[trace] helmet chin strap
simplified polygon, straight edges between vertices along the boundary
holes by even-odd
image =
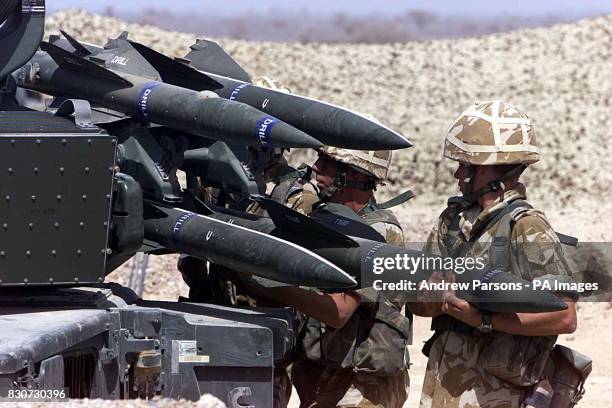
[[[497,179],[490,182],[476,191],[471,191],[473,190],[475,171],[476,170],[474,165],[470,165],[468,168],[468,177],[466,177],[466,193],[463,194],[464,201],[469,205],[475,204],[479,198],[490,192],[502,191],[506,189],[504,182],[521,173],[527,166],[523,164],[519,164],[509,171]]]
[[[348,180],[347,176],[349,165],[343,164],[340,168],[334,180],[333,185],[320,190],[318,193],[319,199],[323,202],[329,201],[332,196],[337,192],[341,191],[346,188],[354,188],[363,191],[376,190],[376,180],[370,180],[366,182],[362,181]]]

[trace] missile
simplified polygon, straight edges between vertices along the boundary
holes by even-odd
[[[347,235],[343,231],[351,230],[362,236],[370,236],[376,240],[376,232],[359,220],[335,215],[331,228],[269,199],[261,199],[262,204],[266,209],[271,218],[263,217],[245,216],[239,212],[205,205],[190,195],[188,201],[199,211],[205,211],[209,217],[272,235],[294,243],[310,250],[333,263],[354,277],[362,277],[361,283],[362,287],[370,286],[378,275],[372,274],[374,258],[411,258],[436,257],[419,251],[398,247],[374,240]],[[566,304],[550,292],[532,289],[528,282],[519,277],[499,271],[473,269],[462,274],[456,273],[456,283],[469,283],[469,289],[456,292],[459,296],[469,301],[481,310],[509,313],[532,312],[547,312],[567,309]],[[403,280],[413,282],[417,285],[421,282],[427,280],[435,270],[432,266],[409,271],[402,269],[385,268],[384,275],[379,275],[387,282],[399,282]],[[484,285],[475,288],[474,281],[493,284],[501,284],[516,288],[521,284],[522,290],[482,290]],[[412,302],[416,300],[417,291],[405,294]]]
[[[411,147],[412,145],[406,137],[384,125],[373,117],[339,106],[308,97],[252,85],[245,75],[233,75],[239,69],[233,65],[227,60],[233,61],[215,42],[199,39],[185,58],[191,65],[222,85],[214,90],[221,97],[242,102],[274,116],[304,131],[327,145],[364,150],[391,150]],[[138,50],[150,61],[155,61],[155,52],[145,51],[141,45]],[[211,72],[209,68],[214,60],[223,60],[225,64]],[[222,54],[226,55],[224,60]]]
[[[316,99],[253,85],[249,76],[219,45],[211,41],[198,40],[184,59],[172,59],[142,44],[128,40],[125,33],[117,39],[110,40],[104,48],[89,44],[82,44],[63,32],[68,41],[56,38],[53,43],[80,55],[88,53],[107,62],[116,70],[128,73],[142,72],[144,67],[162,77],[164,82],[195,90],[212,90],[221,97],[229,100],[242,102],[277,118],[301,130],[325,144],[352,149],[371,150],[389,150],[407,148],[413,146],[407,138],[381,123],[373,117]],[[201,81],[200,74],[215,82]]]
[[[179,209],[147,202],[144,226],[146,238],[168,249],[211,261],[237,271],[241,271],[272,280],[291,284],[325,288],[345,289],[355,286],[357,282],[340,268],[312,252],[285,240],[237,225]]]
[[[124,72],[107,68],[108,62],[98,56],[81,57],[51,43],[43,42],[41,48],[26,66],[14,74],[19,86],[56,96],[86,99],[97,105],[137,118],[143,122],[152,122],[200,136],[248,146],[295,147],[315,148],[322,146],[320,142],[303,132],[273,117],[245,104],[216,97],[212,92],[202,92],[163,82],[163,77],[146,65],[141,69],[134,69]],[[207,87],[217,86],[215,81],[196,71],[185,67],[197,77],[200,84]],[[132,49],[131,59],[140,57],[137,51]],[[115,64],[120,64],[123,57],[114,56]]]

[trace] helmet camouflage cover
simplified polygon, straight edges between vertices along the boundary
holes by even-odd
[[[335,160],[349,165],[358,171],[365,172],[366,174],[375,178],[381,182],[386,179],[392,155],[390,150],[371,151],[361,150],[353,150],[329,146],[325,146],[317,150],[321,153],[330,157]]]
[[[528,116],[517,107],[501,101],[496,100],[477,104],[470,107],[457,118],[450,127],[444,140],[444,157],[461,162],[476,165],[532,164],[538,161],[540,157],[534,129]]]

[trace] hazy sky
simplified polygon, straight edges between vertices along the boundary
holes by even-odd
[[[50,11],[70,7],[79,7],[94,11],[101,11],[111,5],[116,12],[135,12],[146,7],[165,8],[179,14],[190,12],[229,16],[233,14],[242,16],[247,12],[259,12],[266,14],[278,9],[300,13],[307,12],[314,15],[326,15],[338,13],[365,15],[365,14],[392,15],[413,9],[420,9],[446,15],[481,16],[516,15],[527,16],[558,15],[579,16],[603,13],[612,13],[612,0],[516,0],[506,1],[484,0],[321,0],[241,0],[199,0],[174,0],[170,1],[152,0],[130,0],[126,1],[100,0],[93,1],[83,0],[47,0],[47,6]]]

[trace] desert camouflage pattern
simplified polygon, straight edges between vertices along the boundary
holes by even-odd
[[[451,125],[446,135],[444,143],[444,157],[461,162],[476,165],[529,164],[537,162],[540,158],[534,128],[528,116],[518,108],[505,102],[496,100],[477,104],[464,111]]]
[[[389,244],[402,247],[404,246],[404,235],[399,222],[393,212],[387,209],[376,209],[378,210],[368,212],[361,215],[365,222],[378,232],[385,240]]]
[[[304,215],[308,215],[312,211],[314,204],[320,201],[318,196],[316,187],[310,182],[296,177],[289,189],[283,204],[292,209]],[[266,177],[265,181],[266,189],[265,191],[268,196],[272,196],[275,190],[281,187],[279,181],[281,177],[295,171],[295,169],[288,165],[285,159],[283,158],[266,172]],[[246,211],[252,214],[263,216],[265,211],[258,202],[254,202],[249,205]]]
[[[301,360],[294,363],[291,369],[291,377],[299,396],[300,402],[300,408],[330,408],[334,407],[385,408],[401,408],[406,400],[409,387],[409,378],[406,370],[393,376],[376,378],[356,373],[349,369],[342,369],[323,366],[309,360]]]
[[[388,170],[391,162],[392,154],[390,150],[371,151],[359,150],[353,150],[329,146],[325,146],[317,150],[322,154],[326,155],[342,163],[350,165],[366,172],[370,175],[375,177],[381,182],[387,178]]]
[[[397,225],[390,223],[380,222],[370,225],[380,234],[386,238],[386,242],[393,245],[398,246],[404,246],[404,237],[403,232]]]
[[[474,331],[471,335],[447,330],[440,332],[430,351],[420,404],[420,408],[436,407],[455,408],[492,407],[519,407],[525,397],[536,388],[543,377],[556,336],[528,337],[495,332],[485,334]],[[541,211],[527,210],[518,216],[512,229],[510,240],[511,273],[516,274],[529,281],[536,279],[571,279],[572,266],[566,259],[556,234]],[[474,236],[478,237],[466,256],[487,256],[491,242],[499,223],[495,224],[485,231],[481,231],[488,219],[516,199],[525,199],[525,187],[519,183],[516,188],[507,190],[497,203],[482,211],[477,205],[460,212],[461,204],[451,204],[441,215],[438,223],[429,236],[424,250],[444,256],[451,254],[454,248],[449,248],[447,242],[449,227],[455,217],[459,217],[460,241],[465,242]]]

